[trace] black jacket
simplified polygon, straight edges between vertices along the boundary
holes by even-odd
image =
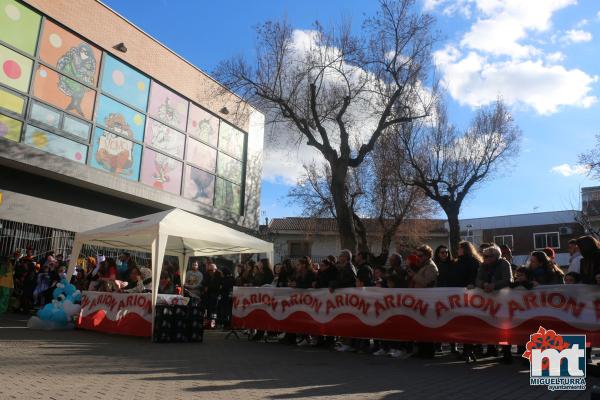
[[[585,284],[597,284],[595,276],[600,274],[600,252],[595,252],[590,256],[586,257],[585,255],[580,262],[580,266],[581,282]]]
[[[335,282],[337,278],[338,272],[335,266],[330,266],[326,269],[320,269],[317,275],[316,288],[329,288]]]
[[[462,271],[459,273],[463,274],[463,279],[461,287],[465,287],[469,285],[475,285],[478,272],[481,264],[474,257],[468,256],[459,256],[456,262],[456,266],[457,270]]]
[[[335,288],[339,288],[356,287],[356,274],[352,264],[348,264],[344,266],[339,266],[337,270],[337,276],[336,280],[330,283],[330,287]]]
[[[296,288],[300,289],[304,289],[313,288],[312,283],[316,280],[316,276],[313,270],[312,269],[308,269],[304,274],[297,274],[296,279]]]

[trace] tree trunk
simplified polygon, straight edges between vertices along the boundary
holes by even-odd
[[[460,207],[452,206],[443,208],[446,213],[449,225],[449,242],[452,256],[455,257],[458,255],[458,249],[460,241],[460,232],[459,215],[459,211]]]
[[[331,167],[331,192],[333,199],[336,212],[337,222],[340,239],[341,248],[350,250],[354,255],[357,249],[357,244],[352,212],[347,201],[346,188],[347,165],[338,165],[342,163],[338,161],[330,163]]]

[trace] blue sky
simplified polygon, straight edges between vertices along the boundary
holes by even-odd
[[[450,119],[459,126],[467,126],[477,104],[486,104],[500,94],[511,106],[516,120],[523,132],[522,150],[514,165],[501,176],[484,184],[466,200],[460,215],[465,218],[578,208],[580,187],[600,184],[589,179],[577,165],[577,155],[593,146],[595,134],[600,133],[600,50],[600,2],[591,0],[423,0],[418,4],[436,17],[436,26],[442,37],[436,48],[436,59],[441,76],[448,85]],[[221,60],[240,54],[251,55],[254,46],[256,25],[267,20],[287,17],[294,28],[307,31],[316,19],[326,24],[350,17],[358,28],[364,14],[373,14],[377,6],[376,1],[351,0],[301,1],[262,0],[253,2],[237,0],[228,2],[105,0],[108,5],[167,46],[209,74]],[[261,200],[263,218],[299,215],[300,208],[288,204],[286,196],[298,167],[278,168],[278,162],[267,162]]]

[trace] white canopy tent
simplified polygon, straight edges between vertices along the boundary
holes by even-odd
[[[185,275],[189,258],[193,256],[209,256],[244,253],[265,253],[272,260],[273,244],[235,230],[226,226],[178,209],[171,210],[132,219],[84,232],[76,233],[68,270],[68,280],[72,276],[83,245],[90,245],[151,253],[152,259],[152,275],[153,281],[152,302],[153,310],[157,299],[159,282],[164,256],[169,255],[178,257],[181,277],[181,281],[185,283]]]

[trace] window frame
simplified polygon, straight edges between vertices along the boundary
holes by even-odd
[[[560,249],[560,232],[556,231],[552,231],[548,232],[539,232],[533,233],[533,246],[534,250],[542,250],[547,247],[549,247],[553,249]],[[557,247],[554,247],[548,246],[548,235],[551,234],[556,234],[557,236]],[[538,235],[545,235],[545,244],[547,244],[543,247],[537,247],[536,242],[536,236]]]
[[[141,168],[143,161],[144,149],[147,148],[183,163],[180,186],[178,196],[185,198],[184,191],[185,169],[189,167],[198,169],[215,176],[211,207],[241,217],[245,215],[245,197],[246,187],[249,132],[236,125],[230,123],[215,113],[190,99],[159,80],[147,74],[96,43],[35,8],[21,1],[16,1],[40,15],[40,25],[35,46],[34,54],[30,54],[1,40],[1,45],[32,61],[32,69],[30,73],[28,90],[24,92],[6,85],[0,84],[3,89],[24,99],[23,113],[19,115],[5,109],[0,109],[0,114],[22,122],[19,143],[23,143],[24,134],[27,125],[35,125],[51,133],[82,144],[87,146],[86,166],[99,170],[91,165],[93,142],[97,128],[109,131],[102,123],[96,124],[96,115],[100,97],[104,96],[143,115],[146,121],[151,118],[184,135],[184,151],[181,158],[174,156],[136,139],[122,136],[134,143],[142,146],[140,161],[140,169],[137,182],[121,177],[131,182],[141,183]],[[40,56],[41,40],[47,20],[96,48],[100,50],[100,57],[98,61],[99,69],[95,84],[91,85],[72,76],[58,71],[56,67],[47,63]],[[32,91],[36,72],[40,65],[58,74],[63,75],[94,92],[94,97],[90,119],[85,118],[70,111],[63,110],[33,95]],[[109,55],[119,62],[147,77],[149,81],[148,100],[144,110],[135,107],[124,100],[118,98],[103,90],[101,84],[105,70],[104,66],[105,58]],[[186,130],[180,129],[150,116],[148,112],[152,91],[152,83],[158,84],[188,102],[188,106],[185,115]],[[214,145],[188,133],[188,123],[192,106],[196,107],[217,119],[218,123],[217,141]],[[207,170],[196,164],[186,160],[187,147],[189,138],[200,142],[216,151],[217,157],[214,171]],[[238,211],[234,211],[230,208],[220,208],[216,206],[217,184],[218,179],[225,180],[238,187],[240,192],[240,202]],[[226,124],[243,134],[243,145],[242,156],[238,157],[220,149],[221,129],[222,124]],[[29,118],[30,109],[34,101],[44,106],[60,112],[59,128],[55,128],[38,121]],[[241,162],[241,182],[234,181],[218,173],[219,152]],[[88,141],[62,130],[65,115],[90,124]],[[144,125],[144,139],[146,129]],[[197,203],[208,205],[198,201]]]
[[[493,238],[493,242],[498,245],[506,245],[504,238],[506,237],[510,237],[510,243],[511,245],[509,247],[512,251],[514,247],[514,238],[512,234],[507,234],[505,235],[495,235]],[[496,242],[496,238],[502,238],[502,243],[500,244]]]

